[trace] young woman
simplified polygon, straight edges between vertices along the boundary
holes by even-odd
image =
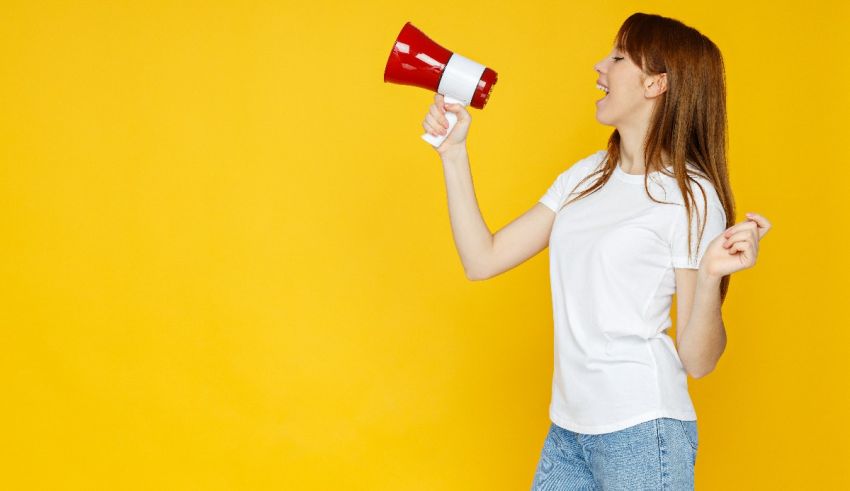
[[[432,134],[447,134],[446,109],[458,115],[458,123],[437,150],[443,162],[453,236],[468,279],[485,280],[515,267],[549,246],[556,351],[549,417],[552,421],[535,474],[532,490],[606,489],[692,489],[698,440],[695,411],[687,389],[687,374],[697,379],[713,371],[725,348],[726,335],[721,313],[731,273],[754,266],[760,240],[772,225],[763,216],[747,213],[748,219],[727,228],[735,219],[735,206],[727,172],[724,64],[718,47],[700,32],[673,19],[638,12],[627,19],[617,33],[612,51],[594,66],[597,86],[607,94],[595,103],[598,122],[615,127],[606,148],[577,161],[558,176],[536,205],[493,235],[485,224],[477,206],[465,143],[471,117],[461,105],[446,105],[439,93],[422,125]],[[678,302],[676,345],[666,331],[672,324],[669,314],[674,293]]]

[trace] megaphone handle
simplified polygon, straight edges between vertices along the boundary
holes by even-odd
[[[445,116],[449,124],[446,135],[438,135],[434,136],[427,132],[421,136],[422,138],[436,148],[440,146],[450,133],[457,122],[457,116],[453,113],[446,111]],[[445,104],[461,104],[466,105],[465,101],[460,100],[445,94],[444,99]]]

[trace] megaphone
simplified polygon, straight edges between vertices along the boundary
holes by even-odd
[[[497,80],[497,73],[491,69],[440,46],[407,21],[398,35],[386,65],[384,75],[384,82],[420,87],[442,94],[447,104],[458,103],[476,108],[483,109]],[[425,133],[422,138],[437,148],[452,130],[457,121],[457,117],[453,113],[445,112],[449,125],[446,136],[440,135],[435,136]]]

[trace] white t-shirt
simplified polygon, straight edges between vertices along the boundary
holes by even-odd
[[[697,253],[696,244],[704,206],[702,194],[696,185],[691,185],[696,203],[697,215],[692,216],[692,262],[687,261],[687,219],[682,196],[674,178],[655,172],[650,174],[649,189],[655,199],[675,204],[662,204],[651,201],[644,187],[644,176],[625,173],[618,165],[609,181],[595,192],[558,210],[576,184],[600,165],[608,152],[601,150],[575,163],[559,175],[539,201],[557,213],[549,241],[550,274],[554,319],[555,351],[550,418],[556,425],[579,433],[596,434],[612,432],[660,417],[695,421],[696,414],[688,392],[687,376],[672,339],[665,331],[673,324],[669,315],[675,288],[674,268],[697,268],[709,242],[726,230],[725,214],[715,189],[707,179],[696,177],[704,189],[709,207],[703,236]],[[596,180],[594,175],[575,192],[588,188]]]

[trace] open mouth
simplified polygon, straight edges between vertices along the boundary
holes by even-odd
[[[597,88],[601,90],[605,93],[605,96],[598,100],[603,100],[607,97],[609,93],[609,89],[606,87],[600,84],[597,84]]]

